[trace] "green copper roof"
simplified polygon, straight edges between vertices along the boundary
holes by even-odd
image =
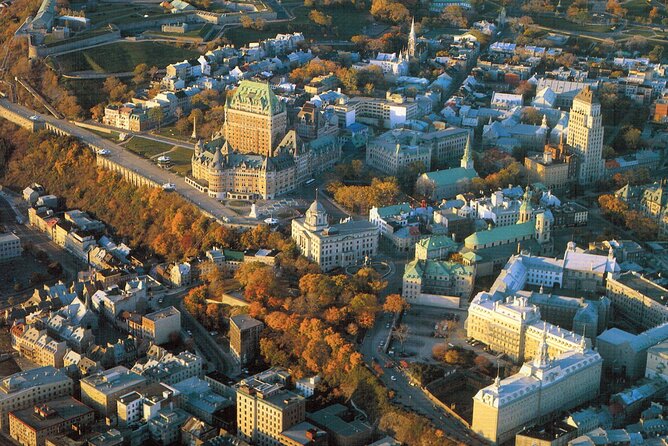
[[[244,254],[243,252],[230,250],[225,249],[223,252],[224,255],[227,260],[243,261],[244,259]]]
[[[463,265],[459,263],[446,261],[426,260],[414,260],[406,265],[404,274],[404,278],[421,278],[425,276],[448,276],[458,274],[473,274],[473,267]]]
[[[495,242],[504,242],[519,237],[527,236],[533,234],[535,230],[535,223],[532,219],[524,223],[500,227],[496,227],[489,230],[480,231],[476,232],[465,239],[465,247],[471,247],[479,245],[486,245]]]
[[[425,174],[429,180],[433,181],[437,186],[442,185],[454,184],[463,180],[470,180],[478,176],[476,171],[473,169],[467,169],[459,167],[460,168],[454,168],[437,171],[429,172]]]
[[[416,243],[427,250],[427,251],[435,249],[446,248],[451,248],[451,252],[456,252],[458,245],[452,238],[446,235],[433,235],[429,237],[421,240]]]
[[[402,213],[407,213],[411,211],[411,206],[407,203],[401,203],[403,204],[394,205],[378,208],[377,211],[381,218],[385,218],[401,214]]]
[[[271,88],[268,83],[244,80],[239,85],[235,92],[228,100],[227,106],[232,109],[239,110],[268,115],[273,115],[285,112],[285,104],[279,100]]]

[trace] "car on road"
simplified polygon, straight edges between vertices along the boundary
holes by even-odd
[[[396,376],[393,375],[389,378],[393,381],[396,381],[397,380]]]

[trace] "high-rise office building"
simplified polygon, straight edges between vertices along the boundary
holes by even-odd
[[[602,124],[601,105],[594,92],[586,85],[575,97],[570,113],[567,136],[567,142],[573,152],[579,159],[578,183],[582,185],[591,184],[602,178],[604,171],[604,160],[602,156],[604,129]]]

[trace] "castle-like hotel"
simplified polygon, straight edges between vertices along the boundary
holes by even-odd
[[[340,158],[341,148],[335,116],[329,116],[323,111],[307,103],[297,116],[296,130],[288,130],[288,115],[285,104],[279,100],[268,84],[254,81],[242,81],[234,93],[229,97],[225,106],[225,122],[222,130],[208,143],[197,142],[192,160],[192,174],[197,183],[193,185],[202,189],[214,198],[272,199],[293,190],[315,175],[332,167]]]

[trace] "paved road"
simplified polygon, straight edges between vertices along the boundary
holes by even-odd
[[[400,369],[385,367],[386,362],[394,359],[384,354],[378,346],[383,342],[387,342],[390,329],[386,328],[387,324],[392,321],[392,316],[386,314],[379,318],[374,326],[365,337],[360,350],[367,364],[371,365],[374,360],[382,366],[384,373],[380,378],[387,388],[394,390],[396,395],[395,401],[406,408],[426,417],[439,429],[443,430],[447,436],[455,440],[471,446],[481,446],[487,444],[474,436],[470,430],[457,420],[451,417],[441,409],[433,404],[418,386],[412,386],[406,376]]]
[[[66,281],[74,280],[83,263],[64,249],[51,240],[42,232],[27,225],[27,204],[19,197],[5,190],[0,192],[0,213],[3,217],[2,220],[3,224],[8,231],[14,231],[16,235],[20,237],[23,246],[30,244],[36,248],[44,251],[52,259],[59,262],[62,265]],[[17,223],[15,216],[17,210],[26,224],[21,224]]]
[[[0,99],[0,105],[22,115],[27,118],[34,115],[38,115],[45,121],[86,143],[109,151],[108,159],[159,184],[173,183],[176,187],[176,192],[204,212],[215,217],[220,220],[229,219],[225,224],[232,226],[247,227],[256,226],[258,222],[238,215],[217,200],[201,193],[186,183],[184,178],[170,171],[161,168],[151,162],[92,132],[80,127],[69,121],[57,119],[51,116],[40,114],[20,105],[11,103],[5,99]]]
[[[188,289],[175,292],[169,293],[164,297],[161,307],[173,306],[177,308],[181,311],[183,328],[190,332],[197,347],[214,365],[216,370],[221,372],[230,377],[235,377],[239,375],[240,371],[239,365],[234,359],[229,351],[229,346],[227,349],[223,346],[217,343],[216,339],[192,316],[185,309],[183,305],[183,298],[187,293]]]

